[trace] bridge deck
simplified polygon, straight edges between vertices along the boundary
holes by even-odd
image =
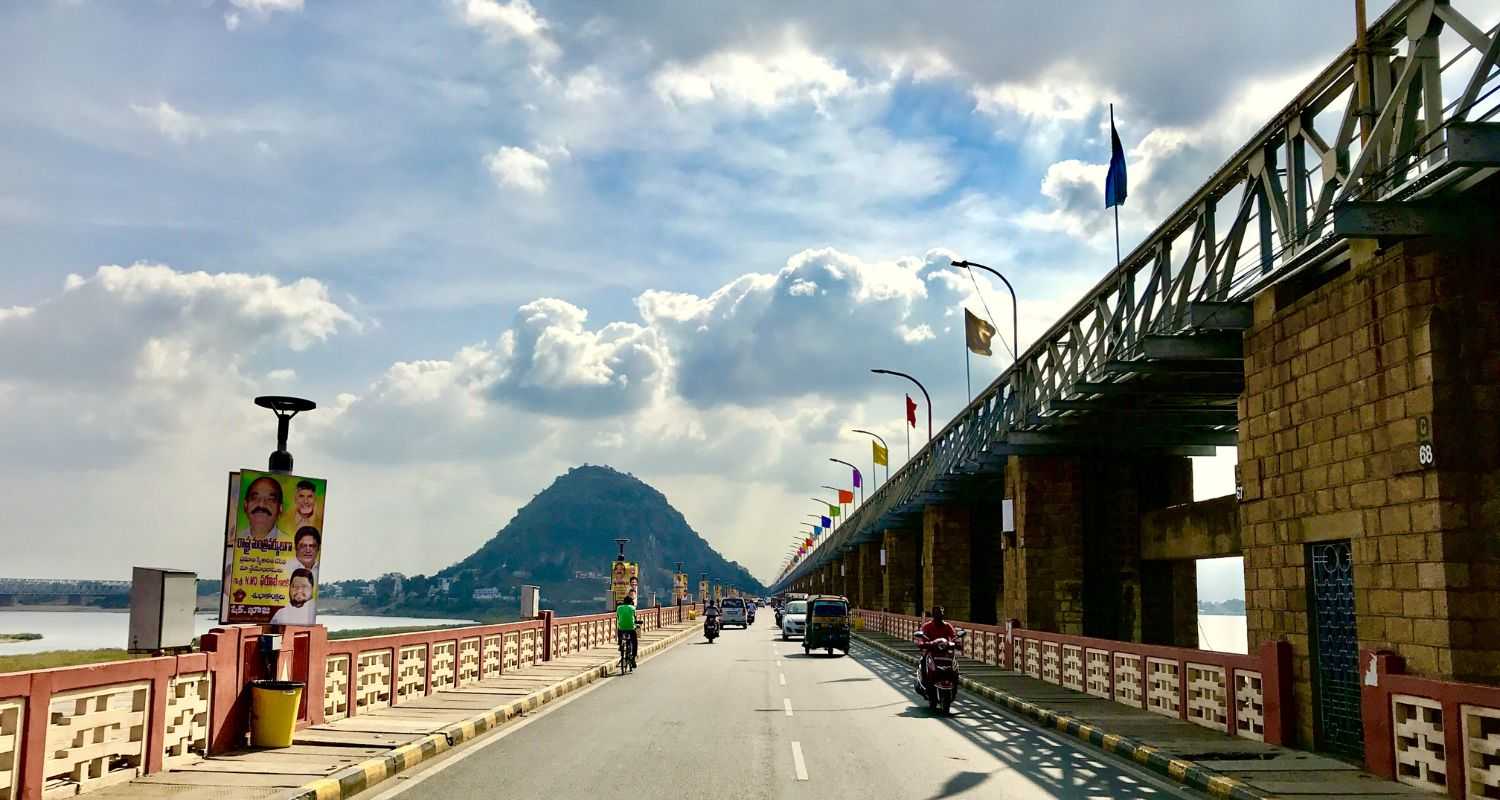
[[[961,659],[963,676],[1058,714],[1068,716],[1108,733],[1126,737],[1163,752],[1167,757],[1185,760],[1244,783],[1264,794],[1301,800],[1431,797],[1430,793],[1369,774],[1354,765],[1325,756],[1228,736],[1178,719],[1128,707],[981,662]],[[918,649],[910,642],[871,631],[856,634],[878,648],[914,660]]]

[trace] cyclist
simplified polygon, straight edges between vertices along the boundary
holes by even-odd
[[[635,609],[635,597],[632,593],[627,595],[616,608],[617,630],[617,640],[626,643],[630,670],[635,668],[638,644]]]

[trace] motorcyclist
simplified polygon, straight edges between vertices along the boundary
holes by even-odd
[[[923,624],[920,630],[921,639],[917,644],[922,653],[922,660],[919,665],[919,680],[928,672],[928,660],[930,656],[929,644],[939,639],[946,639],[951,643],[957,643],[957,630],[945,620],[945,609],[941,606],[934,606],[930,611],[930,619]]]
[[[720,622],[721,610],[712,600],[708,600],[705,604],[704,610],[705,624],[706,628],[711,626],[716,630],[720,630]]]

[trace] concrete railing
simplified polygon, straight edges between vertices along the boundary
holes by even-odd
[[[1361,710],[1367,768],[1377,775],[1455,798],[1500,798],[1500,687],[1431,679],[1405,674],[1402,658],[1387,651],[1362,651]]]
[[[1275,744],[1285,744],[1292,735],[1291,650],[1286,642],[1267,642],[1252,656],[1068,635],[1022,629],[1015,623],[1004,627],[949,620],[954,627],[966,632],[965,657],[1024,673],[1048,683],[1234,735]],[[922,626],[922,618],[885,612],[856,610],[864,628],[908,639]]]
[[[188,654],[0,675],[0,800],[28,800],[86,792],[171,768],[178,761],[244,746],[248,727],[248,684],[272,676],[306,683],[298,725],[306,727],[412,701],[434,692],[471,684],[538,663],[614,642],[614,614],[560,617],[544,611],[540,619],[331,641],[321,626],[281,628],[282,648],[270,664],[275,674],[267,674],[258,639],[267,629],[254,625],[218,627],[200,639],[201,651]],[[637,615],[645,632],[684,620],[699,606],[642,609]]]

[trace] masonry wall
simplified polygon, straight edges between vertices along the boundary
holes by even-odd
[[[1017,619],[1024,628],[1080,635],[1083,631],[1083,470],[1077,457],[1027,456],[1008,459],[1006,467],[1006,496],[1014,501],[1016,529],[1013,546],[1006,546],[1003,559],[1003,599],[1001,619]]]
[[[1255,327],[1246,334],[1246,391],[1240,401],[1239,469],[1245,498],[1238,509],[1245,561],[1249,647],[1282,637],[1291,643],[1300,745],[1312,745],[1313,710],[1306,554],[1309,542],[1351,539],[1357,635],[1361,647],[1390,648],[1404,656],[1409,670],[1433,677],[1494,681],[1500,678],[1500,575],[1496,524],[1500,522],[1500,440],[1495,423],[1500,385],[1500,311],[1494,242],[1464,244],[1424,240],[1358,252],[1351,271],[1299,298],[1268,294],[1257,300]],[[1434,464],[1422,464],[1419,447],[1431,443]]]
[[[920,536],[916,531],[887,530],[883,535],[882,544],[887,554],[887,564],[884,574],[884,585],[882,609],[897,613],[915,614],[920,599],[918,579],[919,565],[918,561]]]
[[[922,612],[925,616],[933,606],[943,606],[947,615],[954,619],[974,621],[971,611],[971,586],[972,580],[971,555],[971,507],[963,504],[928,505],[924,508],[922,539]]]

